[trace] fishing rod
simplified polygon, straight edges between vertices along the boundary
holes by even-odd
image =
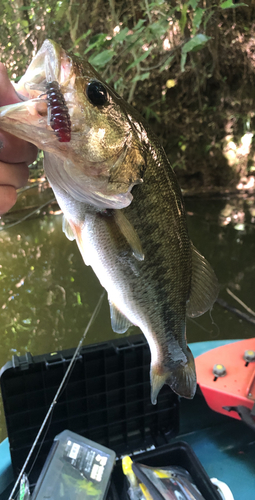
[[[105,291],[103,291],[99,299],[90,319],[84,332],[75,351],[68,367],[54,397],[47,413],[39,430],[29,453],[26,459],[17,479],[9,497],[8,500],[13,500],[15,492],[25,471],[27,465],[32,455],[40,437],[45,426],[48,420],[51,415],[56,404],[59,396],[70,373],[78,357],[83,343],[89,330],[101,307],[103,299],[105,295]]]

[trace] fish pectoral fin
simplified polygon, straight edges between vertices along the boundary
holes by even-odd
[[[76,239],[77,244],[85,264],[87,266],[91,265],[91,258],[90,254],[86,251],[86,239],[84,236],[82,224],[80,225],[69,219],[68,223],[70,227],[69,229],[68,227],[68,234],[65,233],[68,238],[71,239]],[[71,231],[73,235],[73,237],[72,238]],[[84,227],[84,222],[83,225]]]
[[[159,369],[157,366],[151,366],[151,400],[152,404],[157,404],[157,397],[160,390],[164,384],[169,385],[172,390],[177,394],[182,397],[190,399],[194,397],[196,390],[196,375],[194,359],[189,347],[187,347],[187,352],[185,351],[186,356],[187,354],[187,363],[183,365],[184,364],[179,364],[174,368],[170,368],[163,373]]]
[[[217,278],[213,270],[207,261],[192,244],[192,267],[191,290],[190,297],[187,303],[186,313],[190,317],[196,317],[201,315],[211,308],[217,297],[219,290],[219,286]]]
[[[116,223],[122,234],[125,238],[130,246],[136,259],[140,261],[144,260],[144,255],[139,237],[136,232],[132,224],[130,223],[121,210],[115,210],[114,214],[114,218]]]
[[[111,324],[113,331],[120,334],[125,333],[132,324],[119,310],[113,303],[109,300],[111,323]]]
[[[65,216],[63,214],[62,225],[62,229],[68,239],[71,241],[75,240],[75,235],[71,227],[69,222],[67,220]]]

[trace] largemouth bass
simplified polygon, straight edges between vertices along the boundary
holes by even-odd
[[[186,315],[194,317],[202,314],[210,308],[217,297],[218,285],[215,275],[207,261],[195,248],[189,238],[181,190],[163,149],[140,115],[106,84],[88,62],[68,55],[54,42],[46,40],[22,78],[17,89],[28,101],[0,108],[0,128],[31,142],[45,151],[44,168],[64,215],[63,229],[69,239],[76,239],[85,263],[91,266],[108,294],[112,327],[115,332],[125,333],[131,324],[138,326],[147,338],[151,353],[151,400],[155,405],[159,391],[166,382],[180,397],[193,398],[196,388],[196,377],[193,357],[186,341]],[[53,97],[55,87],[56,94],[55,105]]]

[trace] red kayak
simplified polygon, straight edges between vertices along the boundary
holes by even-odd
[[[198,384],[209,407],[215,411],[242,420],[255,430],[255,337],[218,347],[202,354],[195,359]]]

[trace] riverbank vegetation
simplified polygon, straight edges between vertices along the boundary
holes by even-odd
[[[39,2],[28,0],[3,0],[3,12],[0,33],[1,60],[6,64],[11,78],[17,81],[45,38],[52,38],[65,48],[81,56],[86,56],[107,81],[111,85],[144,115],[161,141],[181,183],[182,188],[189,192],[253,192],[255,185],[255,141],[254,137],[255,121],[254,109],[255,91],[255,5],[253,0],[246,0],[238,3],[234,0],[191,0],[187,1],[141,0],[137,2],[133,0],[97,0],[93,2],[89,0],[43,0]]]

